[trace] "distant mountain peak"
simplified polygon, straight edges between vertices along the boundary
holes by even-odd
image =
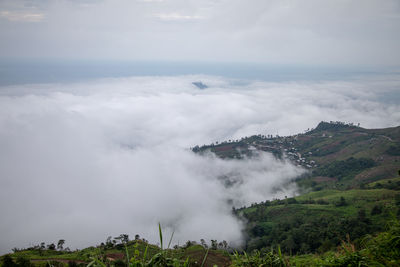
[[[337,121],[331,121],[329,122],[321,121],[317,126],[314,131],[334,130],[337,130],[347,128],[355,128],[359,127],[359,124],[357,125],[352,124],[354,123],[348,123]]]
[[[202,82],[200,81],[196,81],[198,82],[192,82],[192,84],[196,86],[196,87],[200,89],[204,89],[208,88],[208,86]]]

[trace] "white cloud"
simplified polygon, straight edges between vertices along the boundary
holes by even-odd
[[[21,22],[38,22],[43,20],[45,16],[44,15],[43,13],[38,13],[20,12],[4,11],[0,11],[0,18],[4,18],[10,21]]]
[[[170,21],[181,21],[196,20],[203,19],[203,17],[202,16],[190,15],[185,15],[177,13],[170,13],[162,14],[164,13],[160,13],[158,14],[154,14],[153,16],[161,20]]]
[[[166,0],[136,0],[139,2],[147,2],[151,3],[152,2],[157,2],[155,3],[159,2],[163,2]]]
[[[13,247],[22,247],[43,241],[54,242],[61,238],[66,239],[69,246],[80,247],[102,242],[109,235],[115,236],[122,233],[137,234],[156,242],[157,223],[161,222],[169,231],[176,230],[176,241],[181,244],[189,239],[225,239],[233,243],[240,242],[242,224],[230,215],[230,199],[238,206],[279,196],[292,195],[297,191],[294,186],[284,186],[302,171],[288,162],[278,161],[266,153],[258,159],[239,161],[224,161],[210,155],[203,157],[190,152],[189,147],[255,134],[293,134],[314,126],[321,120],[360,122],[363,127],[382,127],[398,125],[400,121],[400,108],[397,104],[376,100],[398,95],[398,76],[347,82],[334,81],[330,82],[278,83],[256,82],[240,85],[234,80],[208,76],[182,76],[178,77],[145,77],[110,79],[74,84],[22,85],[0,88],[0,212],[2,216],[0,249],[3,253]],[[240,182],[226,189],[217,178],[226,175]],[[199,79],[210,87],[200,91],[190,83]],[[273,187],[282,188],[280,192],[274,192]]]
[[[0,46],[0,56],[5,57],[69,58],[131,60],[207,61],[238,62],[260,62],[287,64],[358,65],[372,65],[397,66],[400,59],[397,52],[400,42],[398,33],[400,29],[400,9],[398,0],[386,0],[324,1],[306,0],[299,2],[275,0],[270,1],[256,0],[250,2],[241,0],[201,1],[189,0],[149,1],[139,1],[123,0],[117,2],[108,0],[100,1],[37,1],[33,2],[0,0],[0,9],[10,12],[6,17],[18,19],[26,18],[43,21],[32,26],[12,24],[9,20],[0,21],[0,32],[2,39]]]

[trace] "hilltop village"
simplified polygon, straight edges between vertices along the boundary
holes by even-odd
[[[255,135],[237,140],[224,141],[220,143],[216,142],[210,145],[196,146],[192,148],[193,152],[202,154],[207,153],[212,153],[223,159],[239,159],[257,157],[261,151],[272,153],[277,159],[289,160],[294,164],[309,170],[309,177],[300,181],[305,186],[313,186],[317,188],[331,188],[335,189],[356,188],[377,180],[392,178],[398,171],[398,162],[400,154],[400,147],[399,143],[400,127],[396,127],[384,129],[365,129],[351,123],[335,122],[320,122],[315,129],[308,129],[303,133],[290,136]]]
[[[200,152],[211,151],[221,158],[241,159],[245,157],[253,157],[258,155],[259,151],[270,152],[278,158],[285,158],[300,166],[310,169],[317,166],[316,161],[309,158],[313,155],[311,151],[305,154],[300,153],[297,147],[297,141],[305,138],[301,135],[297,135],[285,137],[266,135],[256,135],[249,137],[245,137],[239,140],[232,140],[224,141],[220,143],[217,142],[214,144],[191,148],[195,152]],[[321,137],[329,137],[322,134]]]
[[[348,124],[341,122],[331,122],[328,123],[322,122],[314,129],[307,129],[304,134],[297,134],[292,136],[266,135],[259,134],[248,137],[244,137],[239,140],[229,140],[220,142],[216,142],[209,145],[197,146],[193,147],[192,151],[196,153],[204,153],[208,151],[215,153],[218,157],[222,158],[241,159],[245,157],[253,157],[258,155],[259,151],[268,152],[281,159],[288,159],[296,165],[311,169],[319,166],[313,158],[313,151],[304,152],[303,144],[310,141],[312,139],[319,139],[317,140],[333,138],[334,134],[324,129],[328,124],[330,128],[338,128],[353,129],[357,128],[362,129],[352,123]],[[321,153],[317,153],[319,156]]]

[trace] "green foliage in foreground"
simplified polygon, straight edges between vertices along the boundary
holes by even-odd
[[[272,251],[258,251],[256,250],[249,254],[245,253],[241,254],[235,253],[233,256],[233,261],[232,266],[236,267],[255,266],[259,267],[266,266],[344,266],[356,266],[360,267],[367,266],[400,266],[400,221],[394,220],[388,230],[375,236],[365,236],[359,250],[350,240],[348,236],[346,241],[342,241],[341,245],[334,251],[327,252],[321,255],[313,254],[293,256],[283,256],[279,248],[276,252]]]
[[[232,266],[237,267],[247,266],[252,267],[261,267],[265,266],[280,267],[287,266],[289,265],[287,261],[285,262],[284,256],[283,256],[279,247],[277,253],[272,250],[268,252],[261,253],[260,251],[256,250],[249,254],[246,253],[240,254],[237,252],[234,253]]]
[[[386,231],[374,236],[368,235],[363,238],[360,246],[358,248],[347,235],[346,241],[342,241],[338,248],[321,254],[308,254],[292,256],[284,255],[278,246],[276,250],[255,250],[249,254],[245,252],[241,253],[236,252],[230,257],[232,261],[219,266],[245,267],[282,266],[392,266],[400,266],[400,222],[394,219]],[[152,256],[148,256],[149,244],[144,251],[140,251],[139,245],[131,256],[126,246],[126,261],[121,260],[109,261],[100,256],[94,257],[90,263],[84,265],[71,262],[67,263],[48,261],[43,264],[31,263],[29,259],[22,257],[11,257],[10,254],[2,256],[1,267],[30,267],[34,266],[53,267],[59,267],[63,266],[74,267],[82,266],[91,267],[142,267],[146,266],[169,267],[177,267],[198,266],[202,267],[214,265],[205,265],[206,260],[210,250],[207,250],[201,261],[197,263],[192,261],[188,257],[184,259],[172,250],[165,249],[161,250]]]
[[[135,247],[134,254],[130,256],[128,248],[125,243],[125,254],[126,264],[123,264],[127,267],[189,267],[189,258],[183,261],[175,257],[171,257],[171,256],[168,252],[173,236],[173,233],[168,244],[168,249],[163,249],[163,238],[161,226],[159,223],[159,235],[161,247],[160,251],[148,259],[147,255],[149,246],[147,245],[144,252],[142,258],[140,252],[137,248],[137,243]],[[103,260],[95,256],[92,261],[86,267],[103,267],[112,266],[119,267],[116,260],[112,262],[105,260]]]
[[[368,190],[349,190],[345,191],[333,190],[326,190],[310,193],[294,198],[289,198],[281,200],[267,201],[253,205],[248,208],[235,209],[234,214],[246,220],[246,232],[247,236],[246,251],[250,252],[256,249],[268,248],[280,246],[283,252],[292,255],[296,254],[323,253],[332,249],[341,244],[341,240],[345,240],[348,233],[358,246],[363,236],[384,231],[386,223],[392,218],[391,214],[397,214],[400,201],[400,192],[386,189],[370,189]]]

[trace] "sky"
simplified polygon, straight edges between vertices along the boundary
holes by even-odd
[[[321,121],[338,121],[358,123],[367,129],[400,126],[400,52],[400,2],[395,0],[275,1],[203,0],[0,0],[0,253],[5,253],[14,247],[24,248],[41,242],[52,243],[64,238],[71,249],[94,245],[124,233],[133,237],[136,233],[156,244],[158,223],[162,224],[167,236],[175,230],[174,244],[182,244],[189,240],[227,240],[231,246],[241,246],[243,222],[232,216],[231,208],[271,199],[297,195],[300,191],[292,180],[307,171],[287,161],[276,159],[268,153],[261,153],[259,158],[239,160],[222,160],[209,153],[202,156],[192,153],[190,147],[258,134],[293,135],[314,127]],[[229,188],[225,187],[219,177],[229,177],[238,182]],[[205,83],[208,87],[202,91],[191,83],[198,81]]]
[[[329,65],[342,66],[372,66],[391,67],[399,65],[400,57],[398,50],[400,46],[400,6],[399,0],[329,0],[325,1],[315,0],[248,0],[109,0],[1,0],[0,8],[0,58],[51,60],[92,60],[225,62],[253,62],[271,64]]]

